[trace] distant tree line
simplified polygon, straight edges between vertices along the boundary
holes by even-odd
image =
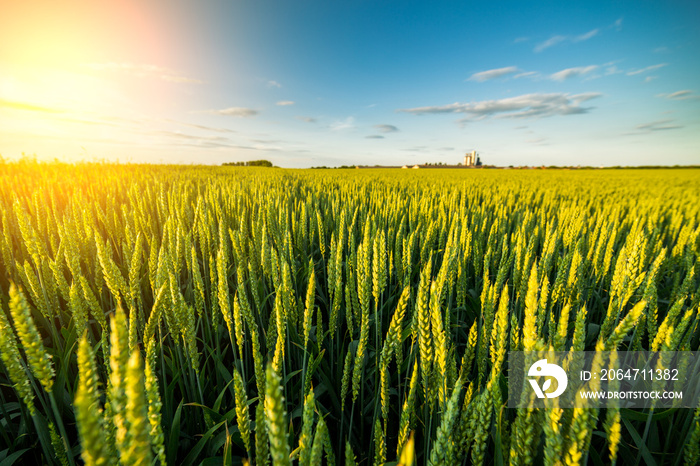
[[[270,161],[266,160],[256,160],[252,161],[229,162],[221,164],[224,166],[252,166],[269,167],[273,167],[273,165]]]

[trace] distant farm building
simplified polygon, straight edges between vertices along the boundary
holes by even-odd
[[[420,167],[419,165],[415,165],[411,168],[415,169],[419,169]]]
[[[463,165],[465,166],[469,166],[471,167],[481,165],[480,162],[479,158],[475,150],[474,151],[468,152],[466,154],[463,159]]]

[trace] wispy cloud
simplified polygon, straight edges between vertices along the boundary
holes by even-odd
[[[595,36],[600,32],[597,28],[586,33],[576,36],[571,39],[574,42],[578,42],[585,41]]]
[[[511,74],[518,72],[520,70],[516,67],[512,66],[507,67],[489,70],[475,73],[471,75],[468,79],[470,81],[484,82],[485,81],[494,79]]]
[[[519,38],[514,39],[514,43],[519,43],[528,41],[531,39],[528,37],[517,37]]]
[[[177,131],[156,130],[148,132],[148,134],[152,135],[172,137],[180,139],[194,140],[199,141],[206,141],[223,143],[224,142],[230,142],[229,138],[218,136],[204,136],[194,135]]]
[[[581,35],[571,36],[555,35],[551,37],[545,41],[538,44],[534,47],[534,51],[538,53],[543,51],[558,44],[565,42],[572,42],[576,43],[588,40],[595,36],[599,33],[599,29],[594,29]]]
[[[295,118],[301,121],[309,123],[314,123],[318,120],[316,118],[305,116],[296,116]]]
[[[645,132],[663,131],[683,128],[683,125],[677,125],[671,124],[675,120],[668,119],[663,120],[659,120],[643,124],[637,125],[636,129],[642,132]]]
[[[0,99],[0,108],[7,108],[15,110],[19,110],[39,112],[52,113],[62,113],[62,110],[51,108],[24,102],[8,101],[9,100]]]
[[[543,137],[539,137],[541,138],[537,138],[526,140],[525,142],[535,145],[539,146],[548,145],[547,143],[548,139]]]
[[[156,130],[140,131],[144,135],[154,138],[153,143],[170,145],[175,144],[182,146],[210,149],[219,149],[230,148],[248,150],[275,150],[274,148],[262,147],[259,145],[245,145],[225,137],[219,136],[207,136],[195,135],[178,131]]]
[[[224,133],[235,133],[236,131],[226,128],[220,128],[190,123],[182,122],[175,120],[169,119],[165,119],[164,121],[175,124],[193,128],[202,130],[209,131]]]
[[[637,75],[651,71],[664,67],[668,65],[668,63],[662,63],[658,64],[652,65],[641,69],[633,70],[627,72],[627,75],[630,76]]]
[[[534,51],[539,53],[546,49],[556,45],[567,40],[566,36],[556,35],[543,42],[535,46]]]
[[[591,66],[568,68],[552,74],[549,78],[556,81],[563,81],[575,77],[587,74],[597,69],[599,67],[596,65],[589,65]]]
[[[142,77],[155,78],[170,82],[178,83],[199,84],[204,84],[204,81],[184,76],[180,73],[171,69],[150,64],[117,63],[113,62],[107,63],[93,63],[85,64],[86,67],[98,71],[111,71],[122,72],[137,77]]]
[[[389,133],[398,132],[399,130],[396,126],[387,124],[378,124],[373,126],[380,132],[383,133]]]
[[[530,72],[525,72],[519,73],[512,77],[515,79],[519,79],[528,77],[531,78],[535,78],[539,76],[539,73],[534,71],[528,71]]]
[[[250,108],[240,107],[230,107],[223,109],[215,110],[211,110],[204,112],[210,114],[235,117],[252,117],[260,113],[258,111]]]
[[[355,124],[354,123],[354,118],[352,117],[348,117],[344,120],[336,121],[330,124],[330,129],[334,131],[342,130],[347,129],[354,128]]]
[[[278,82],[273,80],[269,80],[267,83],[267,86],[270,87],[280,88],[283,86]]]
[[[295,102],[294,101],[284,100],[283,101],[279,101],[275,104],[278,106],[290,106],[295,104]]]
[[[381,135],[369,135],[364,138],[368,139],[384,139],[385,137]]]
[[[416,152],[425,152],[429,149],[428,148],[427,146],[414,146],[414,147],[402,149],[403,151]]]
[[[622,29],[623,19],[623,17],[622,17],[618,19],[609,27],[612,27],[619,31]]]
[[[700,99],[700,95],[696,94],[693,90],[682,90],[671,93],[665,94],[667,93],[658,94],[657,97],[666,98],[672,100],[696,100]]]
[[[582,103],[601,96],[603,94],[591,92],[573,95],[562,93],[551,93],[547,94],[541,93],[529,94],[497,100],[490,100],[467,103],[455,103],[447,105],[410,108],[396,111],[417,115],[436,114],[466,114],[470,116],[460,121],[473,121],[491,117],[500,118],[524,118],[545,117],[557,115],[568,115],[588,113],[593,107],[582,107]]]

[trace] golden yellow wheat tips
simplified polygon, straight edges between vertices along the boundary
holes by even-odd
[[[264,466],[269,464],[269,443],[264,402],[258,402],[256,408],[255,425],[256,464],[258,466]]]
[[[527,289],[525,313],[523,332],[523,345],[525,351],[531,351],[535,348],[538,339],[537,316],[538,301],[537,264],[533,264],[531,271]]]
[[[384,432],[382,428],[381,422],[378,417],[375,422],[374,431],[375,448],[375,452],[374,465],[383,465],[386,460],[386,444]]]
[[[235,341],[234,336],[233,320],[231,314],[229,291],[227,279],[227,259],[225,250],[222,246],[218,251],[216,264],[218,287],[218,301],[219,307],[227,327],[232,345]]]
[[[82,291],[79,284],[77,286],[75,282],[69,287],[69,303],[77,335],[82,335],[87,327],[88,314],[87,307],[84,302],[82,296]]]
[[[314,392],[312,388],[309,392],[305,399],[303,410],[302,423],[302,428],[299,440],[299,464],[309,464],[311,455],[313,426],[315,405]]]
[[[79,373],[78,386],[74,401],[78,431],[80,435],[83,460],[87,466],[101,466],[111,464],[114,460],[110,452],[105,434],[97,375],[95,368],[93,352],[88,342],[86,334],[80,340],[78,351],[78,365]]]
[[[431,262],[429,261],[426,265],[421,273],[420,282],[416,302],[419,350],[420,358],[421,362],[420,367],[422,375],[424,392],[431,398],[430,393],[432,393],[431,380],[433,356],[433,351],[430,314],[428,305],[430,284]]]
[[[13,331],[5,315],[4,311],[0,308],[0,356],[8,372],[9,377],[12,382],[15,389],[22,399],[32,415],[36,412],[33,401],[34,397],[27,372],[23,364],[21,355],[17,346],[17,342]]]
[[[16,330],[23,347],[29,367],[34,375],[36,377],[47,392],[51,392],[53,385],[53,381],[54,371],[50,356],[44,347],[41,336],[34,323],[29,306],[22,292],[12,283],[9,291],[10,297],[10,312],[13,318]]]
[[[242,377],[237,369],[234,368],[234,387],[236,411],[237,420],[242,439],[243,439],[246,451],[250,452],[250,419],[248,407],[248,401],[245,388],[245,384]]]
[[[150,438],[150,432],[144,381],[143,363],[141,355],[137,348],[129,359],[126,375],[126,421],[129,427],[129,434],[126,444],[120,446],[122,464],[128,466],[149,466],[152,461]]]
[[[554,406],[546,410],[543,422],[543,428],[545,435],[545,450],[544,448],[545,462],[548,465],[559,465],[563,464],[561,458],[563,443],[562,427],[560,421],[564,410],[558,407],[558,403],[554,402]]]
[[[409,439],[404,445],[400,453],[398,462],[396,466],[413,466],[415,463],[415,447],[414,432],[412,432]]]
[[[352,365],[352,360],[353,352],[348,350],[346,354],[345,360],[343,368],[343,374],[341,382],[341,389],[340,393],[341,403],[341,409],[344,409],[347,396],[349,388]]]
[[[108,328],[104,312],[103,311],[93,292],[87,279],[82,275],[80,275],[79,279],[84,298],[93,316],[100,325],[102,329],[106,332]]]
[[[313,466],[322,466],[322,459],[324,443],[324,440],[327,435],[327,428],[326,424],[320,418],[317,426],[311,451],[309,464]],[[276,464],[273,460],[273,464]]]
[[[413,366],[412,374],[409,386],[409,394],[404,402],[401,413],[399,423],[399,435],[397,447],[397,454],[400,452],[408,437],[409,431],[413,426],[415,415],[415,406],[416,390],[418,383],[418,361],[416,360]]]
[[[287,435],[286,410],[284,404],[283,390],[280,378],[270,363],[266,370],[266,394],[264,402],[265,408],[265,415],[272,459],[274,465],[289,465],[289,447],[287,439]]]
[[[155,365],[155,342],[153,338],[147,342],[147,355],[144,368],[145,376],[145,386],[148,403],[148,416],[151,428],[150,431],[151,442],[154,450],[159,459],[161,466],[167,466],[164,443],[164,435],[161,423],[161,409],[162,405],[158,388],[158,380],[156,376],[154,367]]]
[[[308,348],[308,343],[314,307],[315,290],[316,282],[315,272],[313,263],[310,259],[309,264],[309,270],[311,271],[308,284],[305,305],[305,309],[303,317],[303,327],[304,349]]]
[[[638,321],[644,310],[647,303],[644,301],[640,301],[631,309],[619,323],[614,330],[605,343],[605,349],[609,351],[616,349],[622,340]]]
[[[128,439],[130,432],[126,412],[127,397],[126,392],[127,367],[129,362],[128,333],[125,314],[121,307],[118,307],[115,314],[111,320],[111,340],[110,363],[111,371],[109,380],[110,384],[109,397],[113,426],[116,433],[116,445],[119,451],[120,455],[124,455],[129,444]]]

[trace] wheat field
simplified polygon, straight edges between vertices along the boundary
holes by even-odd
[[[700,409],[637,410],[615,409],[507,409],[507,352],[542,349],[577,351],[598,349],[696,351],[700,348],[698,275],[700,271],[700,170],[286,170],[270,168],[37,163],[0,162],[0,464],[123,465],[412,464],[697,464],[700,457]]]

